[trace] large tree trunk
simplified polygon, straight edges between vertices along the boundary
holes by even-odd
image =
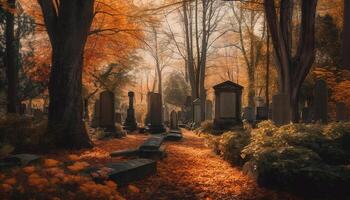
[[[342,60],[343,58],[342,67],[345,69],[349,69],[350,71],[350,52],[349,54],[350,48],[350,1],[348,0],[344,0],[344,16],[343,35],[343,43]]]
[[[303,0],[301,9],[302,17],[297,51],[294,57],[291,54],[292,50],[291,43],[292,36],[291,35],[291,28],[293,8],[293,0],[281,0],[280,13],[280,18],[278,22],[276,11],[275,2],[274,0],[265,0],[265,12],[275,52],[275,57],[276,65],[278,70],[280,83],[279,92],[282,93],[288,94],[290,99],[290,105],[285,105],[290,108],[293,122],[299,122],[299,98],[300,88],[311,68],[315,58],[315,20],[317,0]]]
[[[19,100],[18,99],[18,67],[17,63],[18,55],[18,49],[16,46],[14,30],[14,14],[8,11],[6,14],[6,31],[5,29],[6,35],[6,57],[5,61],[6,65],[6,74],[8,82],[7,99],[7,112],[10,113],[17,113],[18,111]],[[8,4],[14,9],[15,8],[16,0],[7,0]]]
[[[83,120],[82,78],[84,48],[93,18],[93,10],[94,0],[80,0],[60,1],[58,13],[55,13],[55,6],[52,1],[44,0],[39,0],[44,16],[45,23],[50,39],[52,47],[52,65],[49,86],[49,114],[48,123],[49,133],[53,135],[54,140],[57,147],[68,148],[78,148],[91,147],[91,142],[88,136]]]

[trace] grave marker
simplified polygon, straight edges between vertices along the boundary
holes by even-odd
[[[274,95],[272,99],[272,121],[277,125],[283,125],[287,124],[291,122],[291,115],[289,107],[290,103],[289,96],[286,94],[276,94],[278,95]]]
[[[315,121],[319,121],[323,123],[326,123],[328,120],[328,90],[327,83],[323,80],[317,80],[315,84],[314,92],[313,117],[314,117],[313,120]]]
[[[100,93],[100,111],[99,126],[106,129],[106,131],[110,132],[114,132],[115,130],[115,116],[114,93],[109,91],[104,91]]]
[[[150,110],[148,118],[149,122],[148,128],[151,133],[161,133],[166,131],[163,123],[163,119],[162,112],[163,114],[162,107],[161,95],[157,93],[151,93],[150,96],[150,103],[149,101],[150,106]]]
[[[129,107],[127,111],[127,116],[124,123],[124,129],[128,130],[129,131],[135,131],[137,128],[137,124],[135,116],[134,103],[134,92],[130,91],[129,93],[128,91],[129,103]]]
[[[338,102],[336,105],[336,121],[348,121],[349,119],[349,111],[345,103],[341,102]]]
[[[179,129],[178,124],[178,117],[177,112],[173,110],[170,115],[170,129],[175,130]]]

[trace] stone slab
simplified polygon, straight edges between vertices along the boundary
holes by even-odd
[[[107,168],[111,170],[108,174],[108,178],[118,184],[118,186],[123,186],[135,181],[141,180],[150,176],[156,173],[157,171],[157,164],[155,160],[147,159],[136,159],[132,160],[118,163],[112,163],[108,164],[103,168]],[[89,173],[95,173],[102,169],[96,169],[91,169],[90,168]],[[103,181],[98,178],[93,179],[97,182]]]
[[[139,149],[125,149],[127,150],[123,150],[115,151],[111,153],[110,154],[111,157],[116,157],[131,156],[137,156],[139,152]]]
[[[160,159],[164,159],[162,158],[166,157],[166,146],[164,145],[162,145],[159,149],[155,150],[140,150],[139,153],[139,157],[142,158],[147,158],[156,160]]]
[[[165,140],[172,141],[177,141],[182,139],[183,138],[183,134],[182,136],[181,132],[170,132],[166,135]]]
[[[158,150],[162,144],[164,140],[164,135],[155,135],[151,137],[146,140],[139,148],[139,150]]]
[[[41,156],[36,155],[32,154],[17,154],[8,157],[4,159],[3,158],[3,162],[7,163],[11,163],[18,166],[25,166],[31,164],[33,164],[40,161],[41,160]]]

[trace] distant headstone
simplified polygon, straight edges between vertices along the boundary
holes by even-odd
[[[186,101],[183,108],[183,122],[186,123],[192,122],[193,118],[192,105],[192,98],[191,96],[187,96],[186,99]]]
[[[303,123],[311,123],[312,121],[312,116],[311,109],[308,107],[304,107],[302,110],[301,114],[301,118]]]
[[[255,101],[256,105],[254,106],[259,107],[263,107],[265,105],[264,98],[260,96],[259,96],[255,98]]]
[[[114,93],[109,91],[104,91],[100,93],[100,117],[99,124],[101,128],[105,128],[107,132],[108,131],[113,132],[115,131],[115,116]]]
[[[336,105],[336,121],[348,121],[349,119],[349,111],[345,103],[341,102],[338,102]]]
[[[230,81],[227,81],[214,86],[215,94],[215,110],[214,129],[219,130],[223,130],[228,129],[236,125],[242,125],[241,114],[241,99],[243,87],[237,84]]]
[[[26,104],[22,104],[24,103],[20,104],[20,115],[25,115],[27,112],[27,108]]]
[[[290,102],[289,97],[287,94],[276,94],[278,95],[274,95],[272,99],[272,121],[277,125],[283,125],[287,124],[291,122],[291,115],[289,107]]]
[[[179,129],[178,124],[178,117],[177,112],[173,110],[170,115],[170,129],[175,130]]]
[[[91,127],[96,128],[100,126],[100,101],[98,98],[95,102],[94,106],[94,110],[92,119],[91,123]]]
[[[314,95],[313,112],[314,110],[313,117],[314,117],[313,120],[315,121],[319,121],[323,123],[326,123],[328,120],[328,90],[327,83],[323,80],[317,80],[315,84],[314,91]]]
[[[243,119],[248,121],[250,123],[254,122],[254,109],[251,107],[244,107],[243,110]]]
[[[169,112],[168,107],[166,104],[163,108],[163,117],[164,123],[168,125],[170,121],[170,116]]]
[[[134,103],[134,92],[130,92],[128,93],[129,101],[129,107],[127,111],[127,116],[124,123],[124,129],[128,130],[129,131],[135,131],[137,128],[137,124],[135,116]]]
[[[267,120],[268,120],[268,108],[265,106],[260,106],[262,107],[257,107],[256,110],[256,120],[260,121]]]
[[[150,106],[149,119],[149,123],[148,128],[151,133],[162,133],[166,131],[164,125],[162,113],[163,113],[162,108],[162,106],[161,95],[157,93],[151,93],[150,96]]]
[[[205,109],[206,120],[212,120],[213,118],[213,105],[212,101],[208,100],[206,100],[206,111]]]
[[[150,121],[149,116],[150,118],[150,113],[151,101],[151,97],[153,93],[154,92],[148,92],[147,95],[147,111],[146,116],[144,122],[145,125],[149,125]]]
[[[115,122],[119,124],[122,124],[122,116],[120,112],[116,112],[115,115]]]
[[[182,125],[183,121],[183,112],[182,111],[178,111],[177,114],[179,123],[181,123]]]
[[[268,119],[272,120],[272,103],[269,103],[268,114]]]
[[[201,122],[202,122],[201,117],[201,101],[199,98],[194,101],[193,102],[193,121],[195,124],[195,126],[200,126]]]

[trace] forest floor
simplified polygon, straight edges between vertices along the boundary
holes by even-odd
[[[279,199],[296,199],[286,194],[278,193],[264,189],[258,187],[254,180],[242,173],[240,169],[232,166],[213,153],[211,149],[205,145],[204,138],[200,137],[189,131],[184,131],[184,137],[182,141],[174,142],[166,142],[166,147],[167,157],[162,160],[158,161],[157,167],[158,169],[157,174],[147,179],[134,183],[132,188],[137,188],[135,192],[130,192],[130,187],[119,188],[120,193],[127,199],[145,199],[154,200],[158,199],[171,200],[183,200],[187,199],[191,200],[198,199],[210,200],[247,199],[264,199],[268,200]],[[118,140],[103,142],[99,142],[98,146],[106,150],[110,148],[116,147],[121,150],[126,142],[129,147],[137,147],[144,136],[140,135],[130,135],[124,140]]]

